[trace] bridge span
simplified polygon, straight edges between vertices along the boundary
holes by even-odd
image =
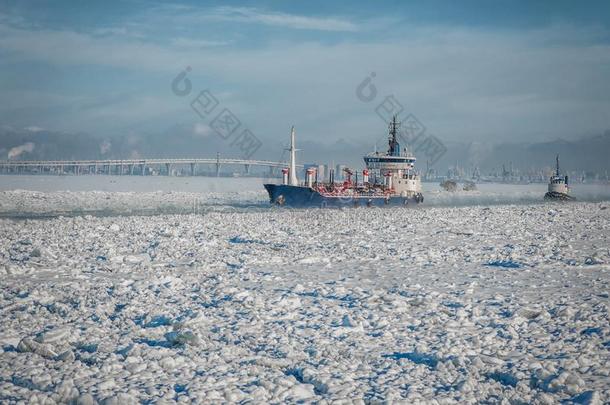
[[[259,167],[268,167],[270,174],[274,173],[275,169],[287,167],[286,162],[224,158],[216,158],[195,158],[191,159],[185,158],[174,159],[170,158],[151,158],[116,160],[42,160],[38,161],[18,160],[8,160],[0,161],[0,173],[5,174],[72,174],[76,175],[85,174],[130,175],[152,175],[159,174],[171,176],[181,174],[196,175],[203,165],[219,176],[222,166],[243,166],[247,175],[250,173],[250,168],[254,166]],[[303,165],[297,165],[298,168],[303,168]],[[211,172],[205,171],[206,175]]]

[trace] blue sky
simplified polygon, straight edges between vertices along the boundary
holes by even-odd
[[[291,125],[296,125],[300,136],[313,141],[333,142],[343,138],[361,141],[378,138],[385,127],[373,110],[383,97],[392,94],[435,135],[444,140],[484,141],[533,141],[594,135],[610,128],[610,2],[526,1],[479,1],[283,2],[275,1],[251,2],[92,2],[0,1],[0,125],[13,128],[38,128],[102,136],[158,133],[180,125],[201,136],[212,136],[208,123],[195,115],[188,104],[197,91],[208,89],[261,139],[268,141],[283,138]],[[178,97],[171,92],[171,81],[188,65],[194,93],[189,97]],[[373,71],[379,95],[373,102],[364,103],[355,96],[356,87]]]

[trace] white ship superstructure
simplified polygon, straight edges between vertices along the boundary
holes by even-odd
[[[404,197],[412,197],[421,196],[422,189],[420,176],[414,169],[416,158],[409,152],[408,148],[402,148],[397,138],[398,131],[400,124],[394,116],[389,125],[389,148],[387,152],[373,152],[363,157],[367,168],[375,178],[383,178],[384,185],[388,188],[392,190],[394,195],[398,195]]]

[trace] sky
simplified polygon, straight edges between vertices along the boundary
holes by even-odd
[[[44,129],[98,137],[128,136],[166,133],[175,127],[190,128],[195,136],[217,136],[210,126],[215,115],[225,108],[263,142],[284,142],[293,124],[300,139],[318,142],[376,142],[387,130],[376,110],[391,95],[402,107],[401,115],[413,114],[429,133],[447,142],[536,142],[560,138],[571,139],[598,134],[610,129],[610,1],[390,1],[368,2],[349,1],[175,2],[131,1],[120,2],[0,1],[0,126],[37,131]],[[219,104],[209,115],[199,116],[190,104],[205,89]],[[190,91],[183,95],[184,81],[171,85],[182,71],[190,82]]]

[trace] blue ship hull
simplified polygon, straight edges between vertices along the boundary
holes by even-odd
[[[303,186],[298,186],[271,184],[263,184],[270,197],[270,202],[275,205],[292,207],[296,208],[329,207],[341,208],[342,207],[381,207],[418,205],[417,204],[423,201],[423,196],[415,197],[388,196],[378,195],[357,194],[352,196],[325,196],[311,188]]]

